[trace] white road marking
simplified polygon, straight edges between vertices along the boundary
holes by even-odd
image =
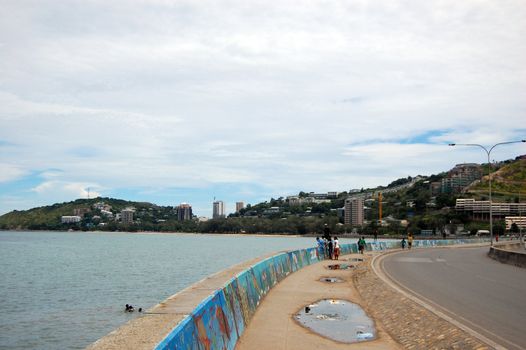
[[[432,259],[428,258],[407,257],[399,257],[394,259],[395,261],[400,262],[419,263],[432,263],[433,261]]]

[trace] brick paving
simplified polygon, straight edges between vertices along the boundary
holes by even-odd
[[[359,271],[354,274],[353,281],[362,301],[362,305],[370,316],[382,324],[384,330],[398,343],[405,349],[473,349],[479,350],[491,348],[477,339],[401,294],[382,281],[374,272],[371,267],[371,259],[369,255],[367,264],[362,265]]]

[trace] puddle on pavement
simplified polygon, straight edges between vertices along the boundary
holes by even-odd
[[[348,259],[347,260],[347,261],[362,262],[365,260],[362,258],[350,258]]]
[[[348,343],[352,343],[373,340],[376,336],[376,332],[373,321],[367,316],[362,308],[358,305],[345,300],[337,300],[327,299],[307,306],[294,317],[300,324],[316,333],[328,338],[341,342]]]
[[[345,270],[350,269],[354,267],[354,265],[346,264],[331,264],[333,265],[328,265],[327,268],[331,270]]]
[[[343,282],[343,280],[339,278],[335,277],[324,277],[320,279],[320,281],[330,283],[339,283]]]

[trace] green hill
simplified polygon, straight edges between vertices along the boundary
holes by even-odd
[[[492,176],[492,196],[493,201],[503,201],[505,202],[518,201],[520,196],[524,200],[526,196],[526,159],[520,159],[520,158],[513,161],[507,161],[502,163],[497,169],[493,169]],[[479,199],[487,199],[488,197],[489,186],[488,175],[485,175],[481,181],[476,183],[469,187],[466,193],[469,197],[473,197]]]
[[[135,202],[110,198],[99,198],[91,199],[80,199],[70,202],[58,203],[48,206],[39,207],[22,211],[13,211],[0,216],[0,229],[14,229],[47,230],[64,229],[64,225],[61,222],[61,216],[73,216],[75,209],[86,210],[90,211],[85,215],[89,218],[101,213],[100,210],[93,209],[96,203],[104,202],[107,205],[111,206],[111,211],[116,214],[127,207],[134,207],[139,212],[143,210],[158,209],[162,207],[149,203],[143,202]]]

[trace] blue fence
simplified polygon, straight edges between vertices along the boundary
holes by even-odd
[[[261,261],[247,269],[241,272],[204,300],[184,319],[157,345],[156,350],[181,349],[187,350],[234,349],[237,341],[253,316],[259,304],[271,288],[290,274],[304,267],[325,259],[324,249],[316,248],[310,248],[281,253]],[[419,248],[483,242],[482,238],[477,240],[417,240],[413,241],[413,247]],[[366,251],[380,251],[402,247],[399,241],[394,242],[374,242],[366,244]],[[341,244],[340,249],[342,255],[359,252],[357,244]]]

